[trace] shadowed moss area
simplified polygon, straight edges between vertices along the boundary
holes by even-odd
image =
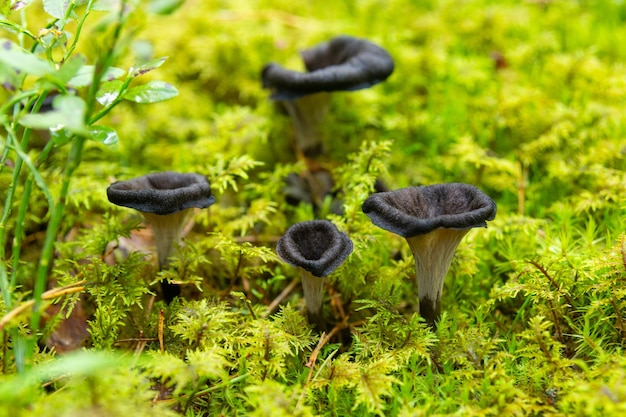
[[[0,295],[0,417],[53,415],[162,416],[621,416],[626,414],[626,6],[622,1],[529,0],[243,1],[157,0],[70,2],[64,1],[7,2],[0,10]],[[361,204],[375,191],[458,182],[474,185],[497,203],[497,216],[484,227],[472,228],[458,245],[441,291],[441,318],[431,327],[421,318],[414,258],[406,239],[373,225]],[[306,71],[299,52],[341,34],[366,39],[385,49],[394,60],[394,70],[387,80],[366,89],[330,93],[315,130],[322,142],[319,155],[304,157],[289,113],[262,87],[261,70],[270,61],[292,70]],[[163,170],[208,177],[215,205],[194,211],[159,269],[152,229],[135,211],[109,203],[105,191],[110,184]],[[325,334],[308,322],[299,270],[278,258],[275,245],[291,225],[312,220],[329,220],[352,240],[353,251],[341,266],[325,277],[321,318]],[[166,304],[160,282],[181,286],[181,296]]]

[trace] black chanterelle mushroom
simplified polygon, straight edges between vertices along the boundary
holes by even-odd
[[[277,246],[277,253],[284,262],[301,269],[303,290],[307,311],[307,316],[310,323],[315,325],[320,330],[324,330],[325,326],[322,311],[322,306],[324,277],[328,275],[341,265],[350,254],[353,248],[352,242],[346,234],[339,231],[335,225],[327,220],[313,220],[298,223],[291,226],[279,240]]]
[[[371,194],[361,207],[375,225],[405,237],[408,242],[415,259],[420,313],[429,324],[434,326],[440,315],[440,302],[445,276],[449,268],[456,249],[461,240],[470,229],[476,227],[486,227],[486,221],[495,219],[496,205],[493,200],[477,188],[471,185],[460,183],[449,183],[427,186],[417,186],[391,191]]]
[[[107,187],[107,195],[110,202],[114,204],[131,208],[140,212],[151,225],[156,243],[158,260],[160,269],[166,267],[174,246],[179,241],[182,229],[192,213],[194,208],[207,208],[215,202],[208,179],[203,175],[192,173],[160,172],[138,177],[130,180],[116,182]],[[177,285],[161,282],[164,297],[167,303],[180,293],[180,289]]]
[[[328,107],[328,95],[319,93],[356,90],[370,87],[385,80],[393,72],[394,66],[393,59],[383,48],[369,41],[349,36],[337,36],[326,42],[300,52],[307,71],[302,72],[286,69],[275,63],[267,64],[262,71],[262,87],[272,89],[271,99],[280,101],[292,119],[295,128],[297,148],[306,156],[315,156],[321,152],[322,145],[319,136],[319,131]]]

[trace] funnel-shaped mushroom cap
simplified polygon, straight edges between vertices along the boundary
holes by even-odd
[[[486,227],[486,221],[495,219],[496,212],[496,205],[493,200],[477,188],[469,184],[457,183],[447,183],[428,186],[415,186],[392,191],[376,193],[369,196],[362,205],[363,212],[368,215],[375,225],[407,238],[428,233],[436,229],[443,228],[462,230],[477,227]]]
[[[271,63],[265,66],[262,71],[263,88],[270,88],[274,90],[273,99],[288,100],[323,91],[327,92],[341,90],[355,90],[367,88],[383,81],[393,72],[394,62],[390,55],[382,48],[377,45],[366,40],[347,36],[337,36],[329,41],[300,52],[308,72],[304,73],[286,69],[276,63]]]
[[[135,209],[141,212],[162,215],[171,214],[189,208],[206,208],[214,203],[215,199],[211,194],[210,184],[205,176],[199,174],[189,173],[185,174],[173,172],[161,172],[141,176],[130,180],[115,182],[107,188],[108,200],[114,204]]]
[[[278,242],[277,247],[277,253],[282,260],[293,266],[300,267],[317,277],[325,277],[342,264],[352,251],[353,245],[349,237],[344,233],[340,232],[332,222],[325,220],[312,220],[298,223],[290,227]]]

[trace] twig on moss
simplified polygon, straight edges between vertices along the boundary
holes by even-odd
[[[118,345],[122,343],[144,342],[150,342],[158,340],[157,338],[152,338],[139,337],[135,338],[130,338],[120,339],[115,342],[115,345]]]
[[[544,267],[537,262],[532,260],[528,262],[536,268],[546,277],[553,287],[556,290],[562,295],[568,305],[570,310],[574,307],[572,300],[567,293],[560,291],[560,287],[556,282],[550,275]],[[560,326],[559,320],[557,316],[554,303],[551,299],[547,299],[548,304],[552,315],[556,330],[557,334],[557,338],[561,344],[566,345],[563,337],[563,333]]]
[[[316,347],[312,352],[307,363],[304,365],[310,369],[307,376],[306,381],[302,389],[302,391],[295,408],[297,411],[302,405],[307,388],[312,378],[313,374],[314,366],[318,356],[321,350],[334,336],[342,330],[351,327],[356,324],[349,324],[346,320],[334,326],[334,327],[327,335],[324,331],[320,336],[320,339]]]
[[[150,316],[152,308],[156,299],[156,295],[152,295],[148,301],[148,303],[146,309],[145,317],[147,320]]]
[[[553,362],[553,359],[545,343],[535,331],[535,340],[543,353],[550,362]]]
[[[148,339],[143,338],[143,333],[144,332],[140,331],[138,341],[138,343],[135,349],[135,357],[138,358],[140,356],[148,342]]]
[[[237,264],[233,273],[233,275],[231,279],[231,283],[230,288],[233,288],[238,277],[241,269],[243,258],[244,255],[242,250],[239,255],[238,259]]]
[[[164,340],[163,336],[164,322],[164,311],[162,308],[159,313],[158,332],[158,336],[160,348],[161,353],[164,353],[165,349],[164,348]]]
[[[342,322],[346,322],[347,320],[347,315],[345,312],[345,310],[341,301],[342,300],[341,295],[340,293],[335,293],[331,295],[330,300],[331,307],[334,309],[332,310],[338,314],[335,317],[339,316],[339,321]]]
[[[548,280],[556,290],[560,290],[561,288],[549,274],[545,268],[536,261],[530,260],[528,262],[539,270]],[[570,296],[564,292],[560,292],[565,299],[570,308],[573,308],[574,306],[573,302]]]
[[[265,351],[263,359],[265,363],[266,364],[268,364],[270,360],[271,350],[271,336],[269,331],[267,327],[264,327],[265,345]],[[266,378],[268,373],[268,367],[267,365],[264,368],[261,380],[265,381]]]
[[[104,260],[114,253],[114,251],[118,249],[119,247],[119,243],[117,243],[112,245],[111,246],[111,247],[105,250],[105,251],[100,257],[100,258],[103,262],[107,262]]]
[[[81,281],[61,287],[52,289],[47,291],[42,294],[41,299],[46,300],[57,298],[69,294],[83,291],[85,287],[82,285],[86,283],[86,279]],[[35,304],[35,299],[31,299],[23,303],[6,314],[0,321],[0,331],[4,329],[4,328],[9,322]]]
[[[624,321],[619,308],[616,302],[615,297],[611,296],[610,300],[609,300],[615,314],[617,323],[617,327],[622,335],[626,335],[626,329],[624,325]]]
[[[318,356],[321,350],[328,342],[334,335],[344,328],[344,323],[338,323],[327,335],[324,331],[320,336],[320,339],[316,347],[311,354],[308,361],[305,365],[306,367],[310,368],[305,385],[308,385],[311,379],[314,366]]]
[[[272,313],[280,304],[283,300],[285,298],[291,293],[300,282],[300,278],[296,276],[289,285],[285,287],[281,293],[269,304],[266,311],[261,317],[265,318],[269,317]]]

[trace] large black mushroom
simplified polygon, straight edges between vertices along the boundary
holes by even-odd
[[[157,247],[157,253],[160,270],[167,266],[174,247],[180,240],[182,230],[193,213],[194,208],[207,208],[215,202],[208,179],[203,175],[192,173],[160,172],[137,177],[126,181],[115,182],[107,188],[107,195],[110,202],[117,205],[131,208],[140,212],[152,227],[153,232]],[[180,294],[180,286],[165,282],[161,282],[164,299],[168,302]]]
[[[302,51],[301,55],[306,68],[306,73],[287,69],[275,63],[269,63],[262,70],[262,86],[272,90],[271,98],[278,101],[284,107],[294,123],[297,149],[308,157],[314,157],[322,153],[322,143],[319,132],[328,108],[329,97],[327,93],[335,91],[352,91],[370,87],[385,80],[393,72],[394,66],[393,59],[383,48],[369,41],[349,36],[337,36],[326,42]]]
[[[361,207],[375,225],[404,237],[411,248],[415,261],[420,314],[433,328],[440,316],[441,310],[440,302],[445,278],[457,246],[468,231],[476,227],[486,227],[486,221],[495,219],[496,205],[493,200],[477,188],[471,185],[460,183],[449,183],[427,186],[417,186],[391,191],[371,194]]]
[[[324,278],[341,265],[353,250],[353,243],[346,234],[339,231],[333,223],[327,220],[311,220],[292,225],[278,241],[276,250],[280,258],[285,262],[300,269],[302,273],[303,292],[306,304],[308,321],[319,330],[325,330],[325,322],[323,318],[322,306]]]

